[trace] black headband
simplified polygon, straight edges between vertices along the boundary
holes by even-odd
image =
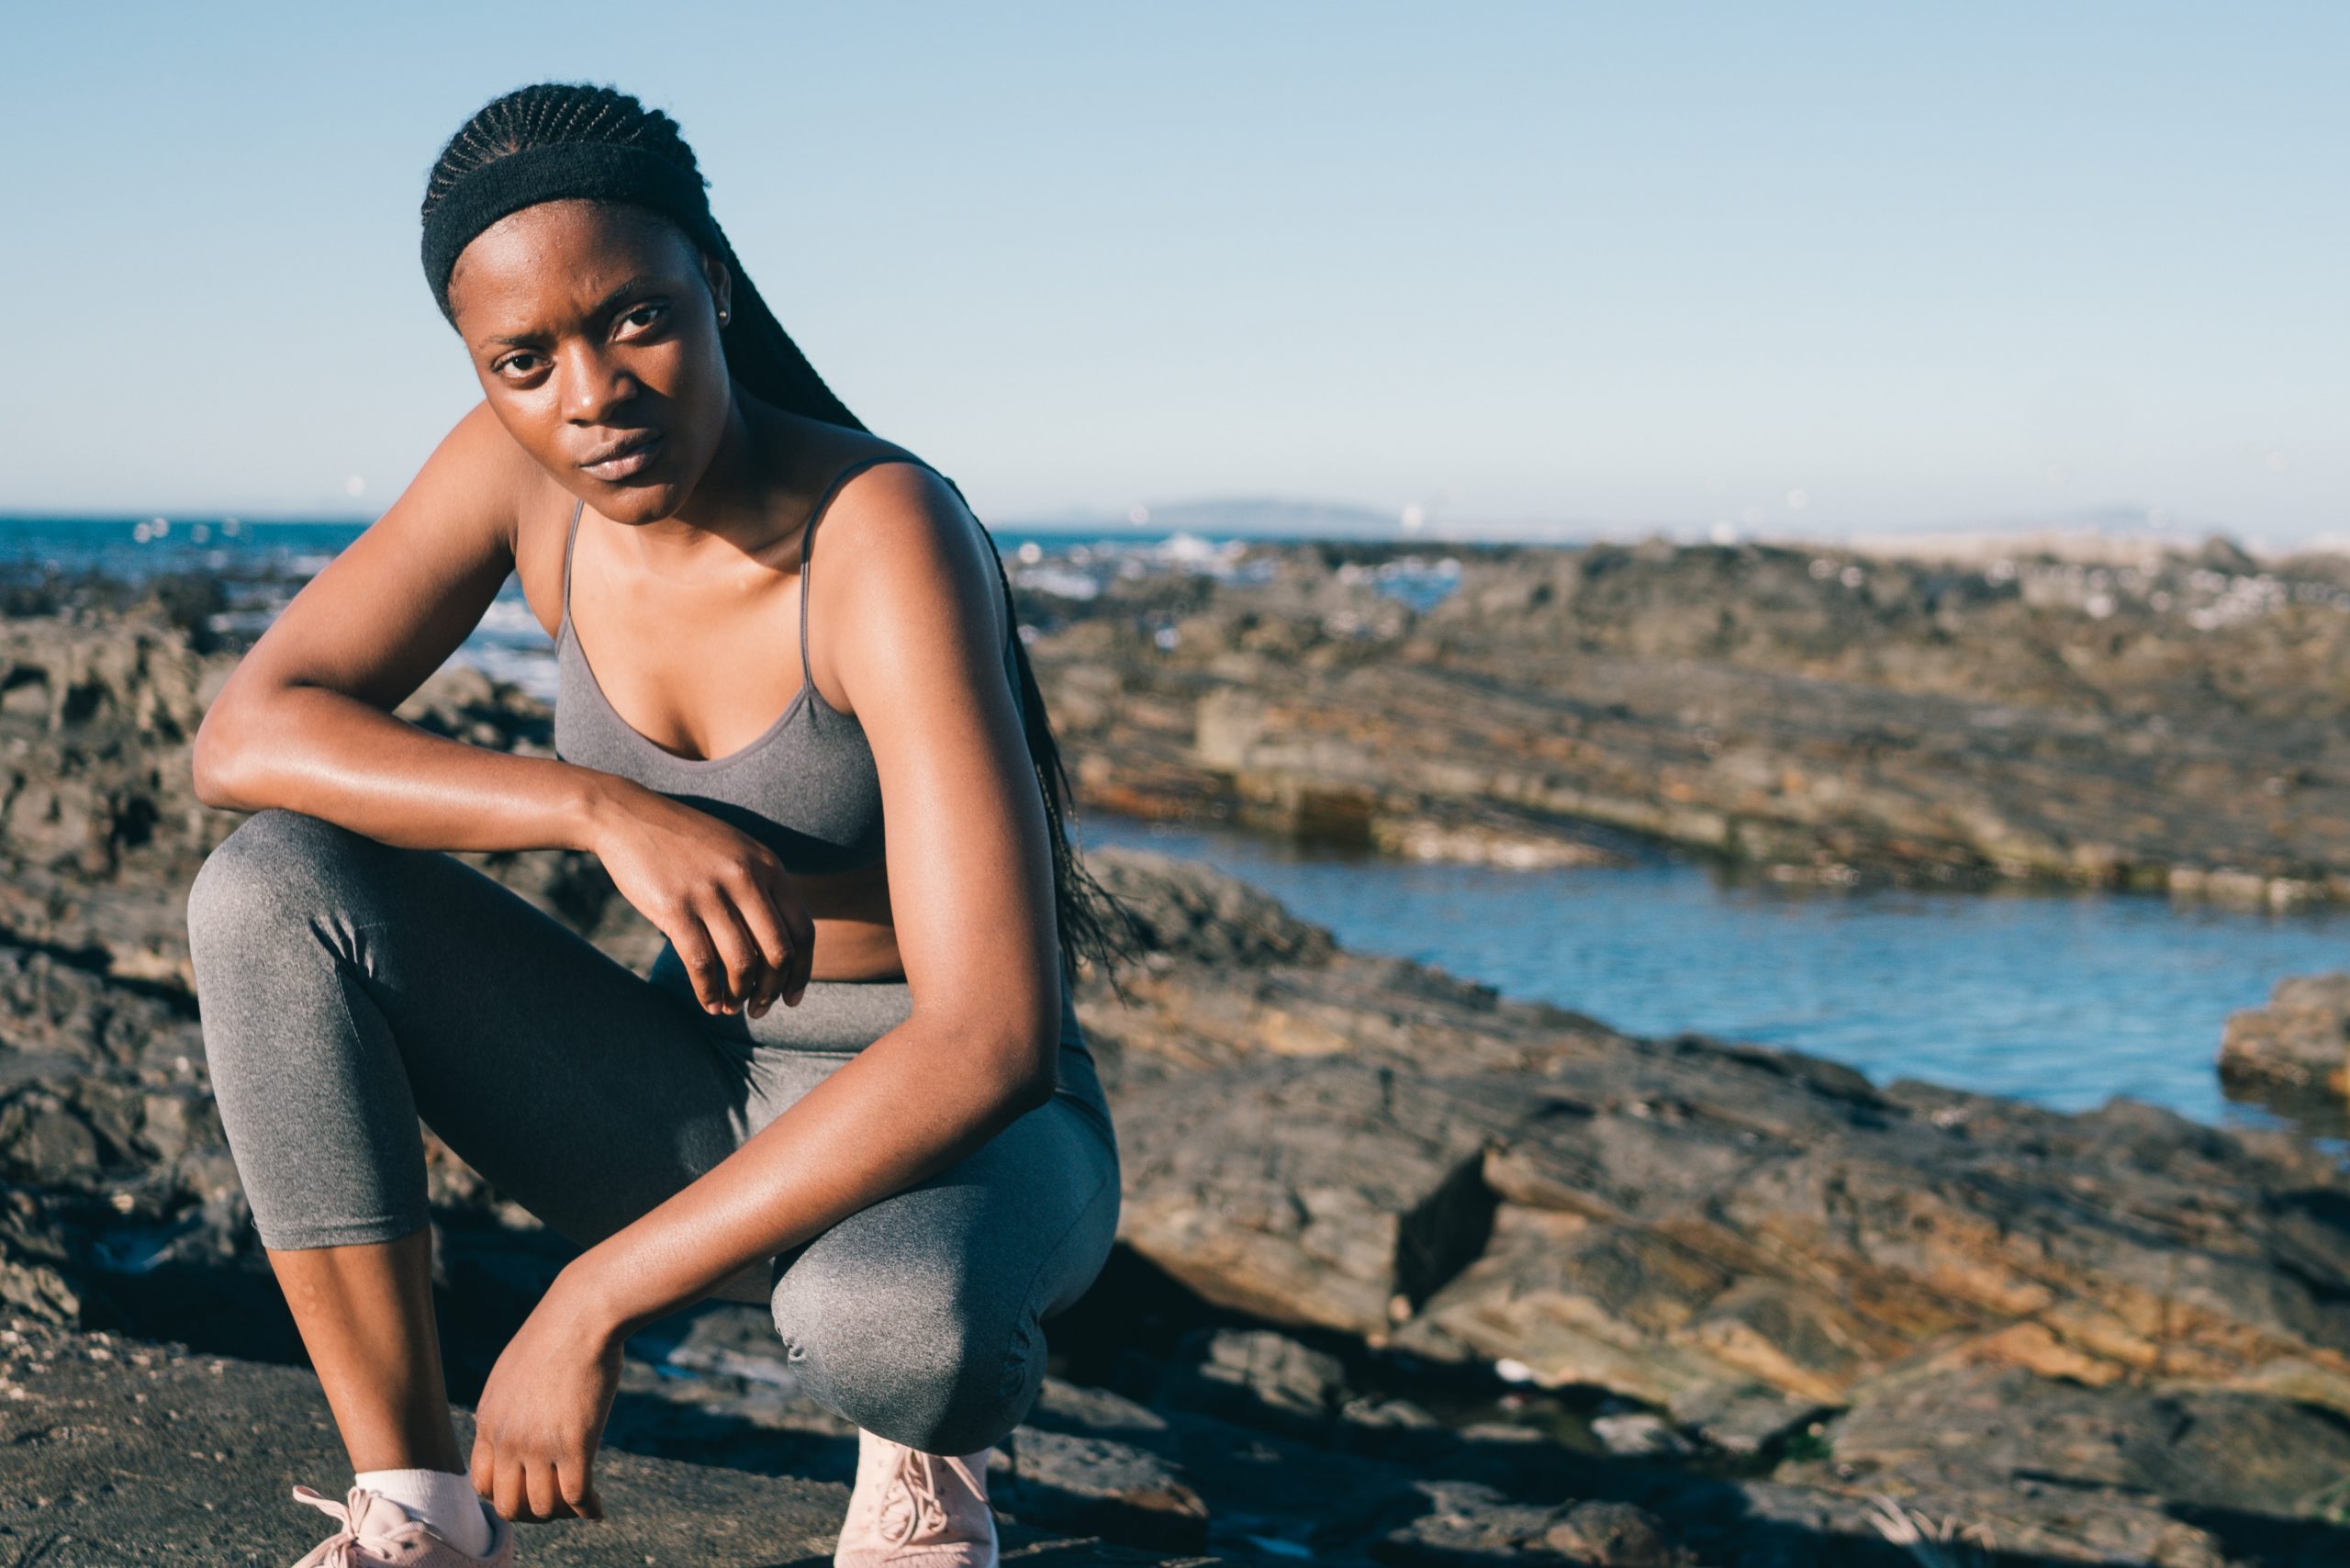
[[[449,279],[459,254],[474,237],[506,216],[547,200],[587,198],[631,204],[667,217],[728,270],[732,285],[733,319],[721,328],[728,366],[748,391],[778,407],[852,430],[866,428],[823,382],[762,298],[711,212],[701,176],[643,148],[599,142],[567,142],[530,147],[502,155],[460,176],[423,217],[422,256],[427,278],[443,315],[454,325],[448,297]]]
[[[498,157],[463,175],[423,217],[422,258],[427,278],[443,315],[454,322],[448,297],[449,279],[459,254],[474,237],[506,216],[543,202],[568,198],[602,199],[644,207],[676,220],[695,241],[722,257],[731,254],[711,215],[703,179],[656,153],[640,148],[603,142],[571,142],[526,148]]]

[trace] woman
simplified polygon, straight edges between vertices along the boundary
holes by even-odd
[[[477,1565],[512,1561],[510,1521],[602,1516],[590,1469],[631,1332],[714,1293],[767,1300],[803,1387],[860,1429],[857,1477],[835,1562],[993,1564],[985,1459],[1033,1405],[1044,1371],[1042,1318],[1070,1305],[1104,1264],[1119,1215],[1117,1145],[1069,989],[1080,953],[1107,966],[1125,947],[1122,914],[1072,857],[1062,823],[1067,787],[992,543],[950,483],[849,415],[769,314],[710,214],[693,155],[669,118],[611,89],[543,84],[491,101],[443,149],[424,200],[425,270],[484,390],[395,505],[297,594],[219,692],[195,744],[196,791],[208,804],[252,813],[207,858],[187,901],[191,945],[213,1087],[257,1225],[356,1472],[343,1503],[297,1489],[343,1524],[303,1564]],[[497,1361],[479,1402],[470,1462],[457,1451],[435,1339],[420,1116],[492,1183],[582,1246]],[[389,712],[461,644],[512,571],[559,650],[554,758],[501,754],[423,734]],[[667,942],[643,978],[448,850],[588,849]]]

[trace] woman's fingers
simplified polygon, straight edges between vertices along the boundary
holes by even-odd
[[[591,1361],[580,1362],[576,1336],[554,1326],[542,1302],[499,1356],[478,1404],[467,1476],[473,1490],[511,1522],[537,1522],[567,1518],[602,1518],[592,1478],[592,1462],[615,1390],[622,1354],[617,1342],[600,1347]]]
[[[727,1011],[733,1011],[754,992],[766,966],[757,946],[722,886],[711,887],[701,906],[702,923],[722,969],[722,995]]]
[[[706,1012],[722,1012],[727,999],[725,965],[708,928],[699,913],[688,908],[676,921],[675,928],[666,932],[695,991],[697,1002]]]
[[[536,1522],[530,1510],[523,1467],[520,1460],[508,1453],[500,1452],[494,1461],[494,1476],[491,1501],[500,1515],[512,1522]]]
[[[726,889],[732,909],[761,958],[745,1012],[762,1014],[779,994],[788,994],[792,963],[806,944],[795,941],[777,906],[773,891],[766,882],[748,873],[739,884]]]
[[[525,1490],[530,1501],[533,1523],[568,1516],[569,1511],[564,1501],[554,1464],[550,1459],[532,1459],[523,1467]]]
[[[598,1521],[604,1518],[603,1507],[593,1484],[589,1459],[583,1454],[571,1457],[560,1462],[556,1467],[559,1489],[564,1504],[574,1516]]]
[[[469,1468],[469,1480],[476,1495],[494,1502],[495,1472],[494,1465],[494,1450],[477,1427]]]
[[[796,1005],[812,973],[813,926],[779,863],[753,861],[734,865],[678,904],[666,934],[704,1011],[764,1013],[778,996]]]
[[[494,1461],[492,1484],[484,1492],[476,1479],[476,1488],[511,1523],[536,1523],[574,1517],[602,1518],[602,1510],[583,1461],[572,1466],[543,1459],[509,1456]]]

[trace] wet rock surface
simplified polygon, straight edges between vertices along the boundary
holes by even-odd
[[[1051,1325],[1054,1375],[994,1463],[1006,1535],[1036,1551],[1362,1563],[1899,1563],[1924,1561],[1902,1536],[2001,1562],[2312,1563],[2350,1558],[2350,1190],[2332,1159],[2287,1135],[2220,1132],[2128,1101],[2077,1117],[1912,1082],[1879,1086],[1833,1063],[1694,1036],[1644,1039],[1409,963],[1356,954],[1229,878],[1147,854],[1101,854],[1096,867],[1141,915],[1152,949],[1118,994],[1094,976],[1078,997],[1119,1124],[1126,1184],[1119,1248],[1089,1296]],[[185,881],[236,817],[185,808],[186,701],[217,686],[222,657],[166,620],[60,630],[103,697],[0,705],[0,732],[37,832],[10,829],[0,945],[0,1321],[9,1324],[0,1413],[0,1562],[286,1561],[319,1534],[280,1488],[337,1482],[333,1436],[257,1247],[208,1095],[184,947]],[[760,1312],[716,1305],[656,1326],[632,1344],[609,1439],[615,1486],[643,1501],[643,1535],[539,1532],[547,1562],[792,1562],[827,1552],[854,1463],[853,1432],[800,1391]],[[569,1250],[436,1147],[431,1167],[450,1380],[464,1399]],[[466,857],[640,968],[658,941],[586,857]],[[450,672],[402,711],[483,745],[543,745],[543,709],[470,672]],[[39,625],[9,625],[18,647],[49,647]]]

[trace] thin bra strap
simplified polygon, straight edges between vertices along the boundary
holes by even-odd
[[[868,467],[887,462],[907,462],[937,472],[916,457],[893,454],[871,455],[850,464],[833,479],[820,498],[803,529],[800,567],[801,588],[800,611],[800,641],[804,685],[811,694],[816,696],[809,654],[809,566],[814,530],[834,496],[851,477]]]

